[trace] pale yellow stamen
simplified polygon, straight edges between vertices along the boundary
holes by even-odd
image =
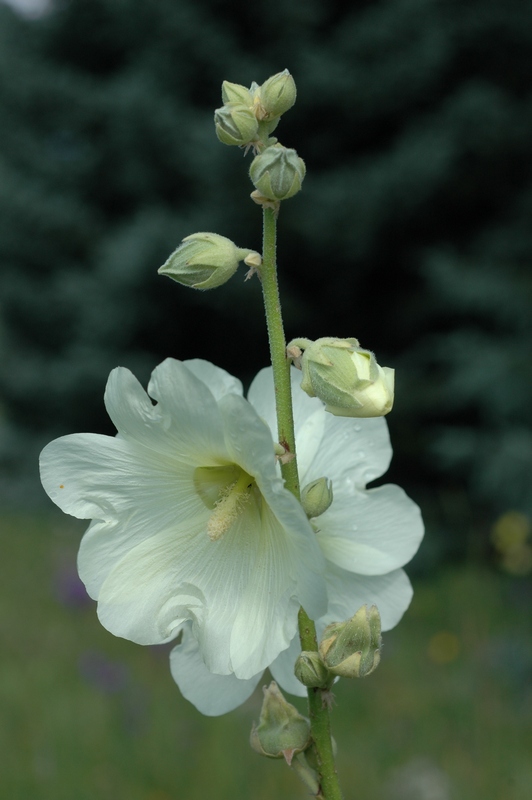
[[[217,541],[226,533],[239,516],[243,508],[249,500],[254,481],[249,475],[243,472],[238,479],[238,480],[226,487],[215,505],[207,524],[207,531],[211,541]]]

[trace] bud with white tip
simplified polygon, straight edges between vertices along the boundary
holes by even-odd
[[[332,673],[341,677],[354,678],[364,677],[370,674],[378,665],[380,661],[380,652],[382,644],[380,615],[375,604],[370,609],[364,604],[352,618],[344,622],[332,623],[326,627],[319,648],[320,655],[328,670]]]

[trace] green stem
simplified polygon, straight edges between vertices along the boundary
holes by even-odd
[[[290,364],[286,356],[286,342],[282,318],[277,278],[276,255],[276,212],[270,208],[263,208],[263,261],[260,268],[274,382],[279,441],[287,451],[293,455],[293,459],[280,466],[286,488],[300,500],[300,492],[296,453],[290,375]],[[320,689],[308,689],[308,696],[312,738],[318,764],[319,796],[327,800],[342,800],[342,794],[339,786],[332,749],[329,713],[324,691]],[[299,614],[299,630],[302,649],[318,651],[315,624],[301,607]]]
[[[297,468],[295,439],[291,395],[290,364],[286,356],[286,346],[277,279],[276,256],[276,212],[270,208],[264,208],[263,227],[263,261],[260,269],[274,382],[279,442],[294,458],[281,466],[281,471],[287,488],[300,500],[300,489]]]

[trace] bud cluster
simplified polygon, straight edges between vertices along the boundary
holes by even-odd
[[[256,189],[252,196],[255,201],[265,206],[278,205],[279,201],[288,199],[299,191],[306,171],[304,162],[293,149],[285,147],[270,135],[278,125],[281,116],[295,104],[296,88],[294,80],[287,69],[272,76],[260,86],[253,82],[249,88],[226,81],[222,84],[222,98],[224,105],[215,111],[214,117],[216,133],[221,143],[253,149],[256,154],[250,168],[250,177]]]
[[[224,81],[222,85],[222,98],[224,105],[215,111],[215,130],[220,141],[224,144],[249,147],[259,150],[277,141],[268,138],[278,124],[280,117],[294,105],[296,97],[296,87],[293,78],[287,69],[272,76],[260,86],[253,81],[249,90],[242,85]]]

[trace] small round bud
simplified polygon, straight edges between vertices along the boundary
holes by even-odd
[[[239,84],[232,83],[228,81],[224,81],[222,84],[222,100],[224,104],[236,103],[244,105],[251,108],[253,104],[253,97],[251,91],[244,86]]]
[[[327,337],[313,341],[303,339],[297,339],[290,343],[290,347],[298,346],[304,351],[299,360],[303,374],[301,388],[311,397],[317,396],[325,403],[327,411],[335,415],[354,417],[373,417],[386,415],[392,409],[394,397],[394,369],[379,366],[373,353],[360,347],[358,340]]]
[[[294,673],[298,680],[304,685],[310,688],[326,688],[331,682],[331,677],[318,652],[312,651],[302,651],[298,657],[295,664]]]
[[[287,69],[274,75],[264,82],[260,88],[260,104],[263,114],[262,119],[266,120],[270,120],[280,116],[292,107],[296,100],[296,86],[293,78]]]
[[[351,678],[365,677],[371,673],[378,665],[380,661],[381,637],[381,629],[380,616],[377,608],[374,604],[370,609],[364,604],[352,618],[344,622],[330,624],[325,629],[319,648],[320,655],[328,670],[335,675]]]
[[[250,167],[250,177],[257,190],[264,196],[271,200],[284,200],[290,198],[300,190],[306,171],[305,164],[294,149],[286,148],[278,143],[267,148],[261,153],[255,157]]]
[[[328,478],[322,477],[311,482],[304,487],[301,492],[301,503],[306,514],[309,519],[320,516],[329,508],[333,500],[333,496],[332,483]]]
[[[250,256],[254,251],[239,248],[228,238],[214,233],[200,232],[184,238],[181,244],[169,257],[163,266],[159,268],[158,272],[169,277],[182,284],[198,289],[209,289],[217,287],[228,281],[237,270],[239,262]]]
[[[287,702],[273,680],[269,686],[263,688],[264,698],[258,725],[253,724],[250,739],[251,747],[260,754],[272,758],[284,758],[290,766],[294,755],[303,751],[308,747],[310,740],[310,728],[308,720],[301,715],[293,705]]]
[[[218,109],[215,110],[214,117],[216,133],[219,140],[226,145],[237,146],[241,146],[246,145],[256,140],[259,124],[252,109],[240,103],[233,103],[231,102]]]

